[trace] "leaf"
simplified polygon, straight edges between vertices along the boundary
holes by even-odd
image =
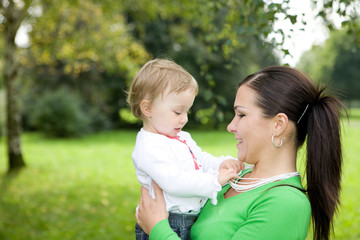
[[[295,15],[288,15],[287,17],[289,18],[292,24],[295,24],[297,21],[297,16]]]
[[[202,92],[202,96],[203,96],[205,101],[207,101],[211,100],[211,99],[213,96],[213,94],[211,90],[209,89],[207,89]]]

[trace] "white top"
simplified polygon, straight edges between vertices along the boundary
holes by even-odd
[[[211,198],[214,205],[217,205],[217,192],[221,190],[221,186],[218,182],[218,168],[222,161],[233,157],[227,156],[223,156],[219,158],[215,157],[208,153],[202,151],[201,149],[191,137],[189,133],[182,131],[178,134],[180,140],[162,135],[149,132],[142,129],[137,134],[135,147],[132,156],[135,169],[135,173],[140,184],[150,190],[150,195],[154,198],[152,184],[152,179],[158,184],[163,191],[166,204],[167,211],[183,212],[198,211],[202,208],[208,198]],[[195,156],[195,161],[189,149],[189,147]],[[195,165],[194,160],[198,166],[198,170],[195,170]],[[185,140],[185,143],[181,142]]]

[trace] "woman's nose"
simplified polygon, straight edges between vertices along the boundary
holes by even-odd
[[[231,133],[235,132],[234,122],[234,118],[228,125],[227,127],[227,131]]]

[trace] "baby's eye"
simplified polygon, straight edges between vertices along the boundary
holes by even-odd
[[[173,112],[177,115],[180,115],[182,113],[175,111]]]

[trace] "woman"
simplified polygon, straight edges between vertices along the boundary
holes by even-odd
[[[336,98],[326,95],[323,89],[317,89],[309,79],[297,70],[282,66],[272,66],[249,76],[239,85],[234,104],[235,117],[228,126],[228,131],[233,133],[238,141],[238,159],[252,165],[240,173],[239,179],[224,187],[218,194],[218,206],[213,206],[207,202],[191,230],[191,239],[306,239],[310,218],[312,218],[314,231],[313,239],[329,239],[333,217],[339,203],[342,157],[340,137],[340,109],[342,105]],[[168,226],[167,215],[163,205],[161,190],[156,188],[156,200],[150,199],[146,189],[142,189],[142,194],[136,218],[145,231],[150,234],[150,239],[178,239]],[[299,147],[303,145],[307,136],[306,191],[302,186],[299,174],[296,169],[296,158]]]

